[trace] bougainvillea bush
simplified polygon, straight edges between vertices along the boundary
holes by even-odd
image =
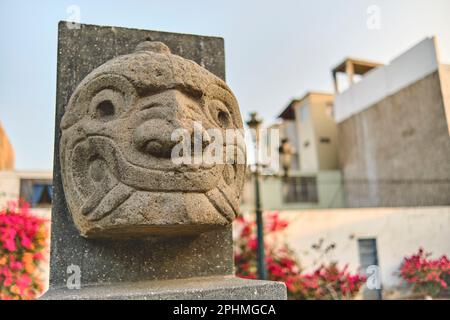
[[[357,274],[351,274],[348,270],[347,264],[343,269],[339,268],[336,262],[330,262],[332,263],[320,265],[314,272],[300,275],[296,296],[302,299],[340,300],[345,299],[353,299],[359,291],[366,280],[364,276]]]
[[[21,201],[18,203],[10,202],[6,209],[0,210],[0,300],[17,299],[34,299],[43,291],[44,285],[40,268],[41,263],[45,260],[47,249],[48,227],[47,220],[32,215],[26,202]]]
[[[404,258],[400,268],[400,275],[405,281],[411,285],[414,292],[420,295],[425,296],[437,297],[445,293],[448,294],[450,283],[450,260],[444,255],[436,259],[431,259],[431,253],[427,253],[423,249],[419,249],[418,252],[410,256]]]
[[[345,267],[341,270],[335,262],[321,265],[311,273],[303,272],[299,262],[293,251],[282,238],[282,231],[288,227],[288,221],[281,219],[277,212],[273,212],[266,215],[264,228],[265,240],[265,259],[269,280],[285,282],[289,299],[350,299],[356,296],[365,281],[364,277],[357,274],[351,274]],[[257,240],[256,235],[256,224],[254,220],[241,216],[236,219],[235,250],[236,275],[240,277],[254,279],[258,278],[256,259]]]

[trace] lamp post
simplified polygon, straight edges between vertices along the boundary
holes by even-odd
[[[252,139],[254,143],[255,159],[255,168],[254,172],[255,188],[255,206],[257,230],[257,266],[259,278],[263,280],[267,279],[267,272],[265,263],[264,236],[264,230],[260,190],[260,170],[262,166],[259,160],[259,154],[260,132],[262,121],[258,116],[256,112],[250,113],[250,118],[247,122],[248,127],[251,129]],[[292,155],[294,151],[287,138],[283,138],[279,150],[280,160],[284,173],[283,178],[287,179],[292,162]]]
[[[254,143],[255,157],[255,169],[254,173],[255,185],[255,209],[256,213],[257,235],[257,266],[259,278],[263,280],[267,279],[267,273],[265,263],[264,240],[264,227],[263,222],[261,201],[260,196],[260,173],[259,152],[260,129],[262,124],[262,120],[257,117],[257,112],[250,113],[250,118],[247,122],[248,127],[251,129],[252,137]]]
[[[284,138],[281,140],[281,144],[279,148],[280,161],[283,169],[284,175],[284,179],[288,178],[290,168],[292,164],[292,155],[294,154],[294,150],[290,143],[288,138]]]

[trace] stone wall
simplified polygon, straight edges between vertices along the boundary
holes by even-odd
[[[417,206],[450,205],[450,140],[441,87],[441,80],[437,71],[425,77],[344,121],[339,124],[339,144],[340,162],[343,174],[348,207],[392,206]],[[442,83],[446,88],[449,83]]]

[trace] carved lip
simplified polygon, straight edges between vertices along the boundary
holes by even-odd
[[[90,157],[93,158],[98,157],[103,159],[107,162],[111,172],[119,181],[138,190],[150,191],[193,192],[205,192],[216,187],[222,175],[223,166],[217,165],[205,169],[198,165],[180,165],[173,164],[173,168],[151,168],[140,166],[130,162],[125,156],[117,145],[111,138],[99,135],[97,136],[89,136],[75,142],[69,154],[65,155],[63,160],[77,163],[81,161],[88,162]]]

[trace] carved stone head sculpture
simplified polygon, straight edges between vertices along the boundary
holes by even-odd
[[[242,122],[237,101],[229,88],[222,80],[194,62],[172,54],[164,43],[147,41],[140,44],[133,53],[112,59],[91,72],[76,88],[70,99],[61,123],[62,134],[60,148],[60,154],[63,185],[67,203],[75,224],[82,235],[86,237],[152,235],[195,234],[231,222],[239,210],[240,194],[244,180],[245,162],[201,163],[180,163],[173,160],[173,148],[181,142],[173,139],[173,131],[180,129],[192,134],[196,123],[200,122],[206,138],[208,129],[217,129],[224,133],[228,129],[242,129]],[[236,150],[245,155],[245,148],[234,139]],[[212,139],[203,139],[200,144],[202,150],[208,147]]]

